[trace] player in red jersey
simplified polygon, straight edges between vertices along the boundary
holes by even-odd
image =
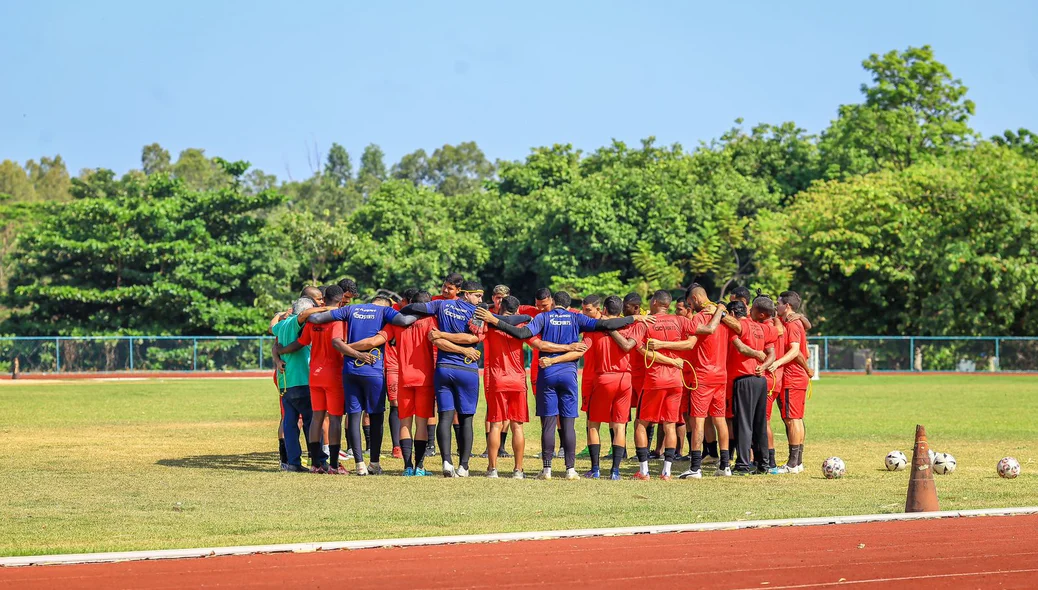
[[[457,300],[461,289],[461,285],[464,280],[463,276],[459,273],[449,273],[444,279],[442,285],[440,294],[432,297],[432,301],[439,300]]]
[[[789,447],[789,456],[786,463],[768,472],[773,474],[799,473],[803,471],[802,457],[805,434],[803,422],[807,387],[812,374],[807,361],[809,356],[807,345],[805,328],[797,314],[801,304],[801,297],[795,291],[787,291],[780,294],[776,311],[783,320],[786,331],[787,352],[765,368],[774,371],[778,382],[780,409],[786,430]]]
[[[633,330],[645,330],[644,324],[637,323],[618,331],[584,333],[583,344],[589,348],[585,354],[584,373],[595,376],[590,382],[587,406],[588,432],[588,446],[592,469],[583,475],[587,478],[600,479],[601,424],[606,423],[610,425],[612,452],[612,467],[609,479],[620,480],[619,468],[626,446],[626,424],[630,420],[631,394],[630,357],[627,343]],[[606,319],[620,317],[622,312],[622,300],[615,295],[605,299],[600,317]]]
[[[589,395],[593,388],[593,383],[595,376],[594,372],[587,370],[588,366],[594,363],[593,350],[589,349],[584,352],[583,359],[583,369],[581,373],[580,389],[581,395],[581,404],[580,409],[583,413],[587,411]],[[601,307],[602,301],[598,295],[589,295],[581,300],[581,309],[577,312],[593,319],[598,319],[602,317]],[[590,448],[586,446],[576,457],[588,457],[590,452]],[[588,431],[586,436],[591,436]]]
[[[690,468],[680,475],[679,479],[702,478],[702,449],[706,421],[708,417],[723,439],[721,459],[715,475],[723,476],[732,474],[728,467],[727,426],[725,421],[727,372],[726,366],[730,332],[727,327],[720,323],[726,311],[723,305],[715,305],[710,302],[704,289],[699,284],[693,284],[686,291],[685,299],[688,308],[695,312],[690,319],[696,339],[688,339],[677,342],[655,342],[656,348],[688,353],[689,370],[685,382],[694,387],[683,409],[687,429],[691,434]]]
[[[523,425],[529,421],[527,376],[524,364],[523,342],[500,330],[489,330],[484,341],[484,392],[487,404],[488,436],[488,466],[487,477],[498,478],[497,467],[500,449],[509,428],[512,433],[512,449],[515,460],[512,478],[519,479],[525,478],[523,467],[525,444]],[[515,315],[520,306],[517,298],[507,295],[496,300],[495,313],[501,316]]]
[[[661,479],[668,481],[671,477],[671,466],[675,459],[677,437],[676,425],[681,415],[680,407],[683,387],[682,379],[683,361],[674,351],[657,348],[657,341],[671,342],[692,341],[690,346],[694,346],[696,338],[694,328],[688,319],[667,313],[672,301],[671,294],[663,289],[655,292],[650,302],[650,312],[657,320],[647,328],[644,345],[638,349],[645,367],[645,373],[642,396],[639,402],[635,433],[636,452],[641,467],[635,479],[648,480],[649,442],[647,438],[647,425],[663,422],[665,455]]]
[[[740,334],[730,337],[737,352],[731,353],[729,370],[733,371],[733,399],[735,407],[735,425],[737,432],[738,457],[733,474],[742,475],[767,472],[767,442],[766,419],[767,383],[764,377],[759,376],[758,369],[763,365],[767,365],[774,359],[776,335],[774,327],[765,321],[774,314],[774,303],[767,296],[759,296],[754,299],[751,311],[751,321],[740,321]],[[756,465],[750,463],[751,447]]]

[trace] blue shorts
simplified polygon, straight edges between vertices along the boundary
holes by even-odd
[[[460,414],[475,414],[479,395],[479,375],[477,369],[469,369],[448,365],[438,365],[435,370],[434,377],[434,386],[438,411],[455,411]]]
[[[548,376],[542,370],[537,382],[536,401],[536,412],[538,417],[557,416],[569,418],[578,418],[578,393],[576,374],[571,372],[559,372]]]
[[[386,391],[384,387],[384,377],[379,375],[373,376],[367,376],[343,373],[343,382],[345,397],[345,409],[347,414],[363,412],[370,414],[377,414],[385,412],[386,402]]]

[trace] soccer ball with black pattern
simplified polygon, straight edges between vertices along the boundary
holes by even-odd
[[[951,474],[956,468],[956,461],[954,457],[947,453],[937,453],[937,454],[933,462],[933,469],[936,474],[941,475]]]
[[[1004,457],[997,463],[997,471],[999,476],[1006,479],[1013,479],[1019,476],[1021,469],[1020,463],[1014,457]]]
[[[839,457],[830,457],[823,462],[822,467],[823,476],[827,479],[835,479],[843,477],[846,473],[846,468],[844,462]]]
[[[887,470],[892,471],[898,471],[903,470],[906,468],[908,461],[906,456],[901,450],[896,450],[890,452],[885,459],[885,465]]]

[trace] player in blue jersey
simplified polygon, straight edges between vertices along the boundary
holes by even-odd
[[[383,435],[384,414],[386,407],[386,392],[384,384],[383,346],[370,350],[376,362],[367,363],[351,359],[343,364],[343,381],[345,396],[345,409],[348,416],[347,436],[356,462],[357,475],[380,475],[382,471],[379,460]],[[391,307],[392,302],[384,297],[376,297],[371,303],[347,305],[328,312],[314,314],[308,321],[317,324],[338,321],[346,321],[346,343],[350,345],[377,336],[386,324],[407,327],[419,318],[401,314]],[[362,450],[362,413],[367,413],[371,420],[370,466],[364,464]]]
[[[542,452],[543,470],[537,479],[550,479],[555,448],[555,428],[561,423],[562,445],[564,449],[567,479],[579,479],[575,467],[575,447],[576,443],[575,422],[579,411],[576,361],[583,353],[574,351],[565,353],[542,353],[537,383],[536,400],[537,414],[542,420]],[[653,318],[639,315],[603,320],[596,320],[567,309],[573,299],[568,293],[561,291],[553,296],[552,309],[535,316],[526,327],[519,328],[503,322],[497,317],[484,310],[476,311],[476,317],[516,338],[528,339],[536,335],[543,341],[561,345],[570,345],[580,342],[580,332],[602,330],[618,330],[637,321],[653,322]]]
[[[443,473],[445,477],[467,477],[473,437],[472,421],[475,414],[479,395],[479,374],[475,356],[462,347],[472,348],[483,339],[483,321],[474,321],[474,315],[478,305],[482,303],[483,291],[482,285],[475,281],[463,281],[458,292],[459,299],[444,299],[408,305],[400,311],[406,314],[431,315],[436,317],[440,333],[445,342],[433,341],[439,349],[434,377],[434,386],[438,411],[437,438],[443,462]],[[451,426],[456,414],[459,422],[459,465],[456,470],[451,460]],[[508,321],[519,323],[523,320],[529,321],[529,316],[510,316]]]

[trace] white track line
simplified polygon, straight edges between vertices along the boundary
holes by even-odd
[[[951,511],[822,517],[649,526],[526,532],[370,540],[183,549],[79,554],[67,554],[0,558],[0,567],[116,562],[123,561],[174,559],[287,552],[306,553],[319,551],[401,547],[410,547],[589,537],[752,529],[791,526],[808,526],[900,521],[979,516],[1004,516],[1038,514],[1037,507],[1028,507]]]
[[[834,582],[809,583],[794,585],[748,587],[738,590],[760,590],[760,588],[769,588],[773,590],[786,590],[840,586],[850,586],[862,584],[932,580],[947,578],[957,578],[996,575],[1027,573],[1036,573],[1038,569],[1018,569],[1014,570],[996,570],[977,572],[941,574],[931,574],[925,575],[854,580],[850,579]]]

